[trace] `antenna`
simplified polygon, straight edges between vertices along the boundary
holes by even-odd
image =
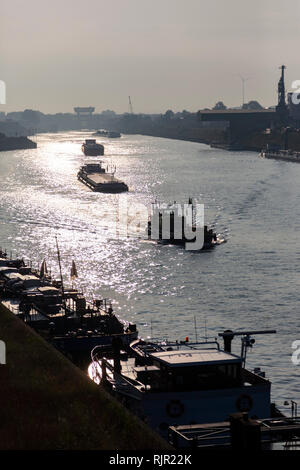
[[[193,206],[192,207],[192,226],[195,227],[196,225],[196,215],[195,210],[194,199],[191,197],[189,197],[189,205]]]
[[[131,100],[131,98],[129,95],[128,99],[129,97],[129,113],[132,114],[133,114],[133,108]]]

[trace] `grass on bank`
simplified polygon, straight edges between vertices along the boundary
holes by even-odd
[[[2,306],[0,306],[0,339],[5,341],[7,350],[6,365],[0,365],[0,449],[91,449],[110,450],[169,449],[169,445],[108,394],[91,381],[85,374],[31,329]]]

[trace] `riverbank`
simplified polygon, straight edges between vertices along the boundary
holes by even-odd
[[[0,337],[6,344],[6,365],[0,365],[0,449],[5,450],[33,449],[114,450],[169,449],[168,444],[130,413],[107,393],[92,382],[83,371],[79,369],[4,307],[0,304]]]

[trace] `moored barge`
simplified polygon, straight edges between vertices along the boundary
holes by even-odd
[[[99,136],[111,138],[120,138],[121,136],[120,132],[107,130],[101,129],[103,130],[99,130],[94,133],[95,136]]]

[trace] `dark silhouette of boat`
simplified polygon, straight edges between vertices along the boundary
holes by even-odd
[[[148,223],[148,239],[156,240],[159,244],[166,244],[184,246],[188,243],[196,243],[197,229],[199,233],[199,226],[198,228],[195,221],[194,208],[192,200],[190,197],[189,203],[192,207],[192,224],[190,228],[190,232],[195,234],[195,236],[188,237],[185,235],[186,227],[186,219],[185,215],[178,215],[175,210],[173,205],[163,209],[158,206],[154,211]],[[216,234],[211,228],[209,229],[207,225],[204,225],[203,230],[203,246],[199,250],[205,250],[214,248],[216,246],[226,242],[226,240],[219,235]],[[169,227],[169,231],[165,234],[163,221],[164,217],[168,217],[170,221]],[[158,221],[158,232],[152,230],[153,224],[156,216],[156,224]],[[180,229],[178,234],[178,228]]]
[[[262,158],[274,159],[300,163],[300,152],[292,150],[288,150],[272,148],[267,148],[263,150],[262,150],[260,154]]]
[[[0,309],[6,309],[13,313],[35,330],[62,352],[76,362],[84,362],[88,360],[92,348],[99,345],[111,346],[113,338],[117,338],[125,347],[129,345],[131,341],[137,338],[137,332],[136,325],[122,320],[114,314],[112,304],[108,299],[97,299],[92,302],[88,302],[83,294],[75,288],[65,288],[63,281],[52,280],[44,266],[38,273],[21,260],[8,259],[6,253],[0,250]]]
[[[103,166],[104,162],[100,161],[102,162],[96,163],[90,163],[82,166],[79,171],[77,175],[78,179],[87,186],[91,189],[96,192],[113,193],[118,193],[128,191],[128,186],[122,181],[116,178],[115,178],[114,174],[116,169],[115,165],[110,172],[106,171],[106,170]]]

